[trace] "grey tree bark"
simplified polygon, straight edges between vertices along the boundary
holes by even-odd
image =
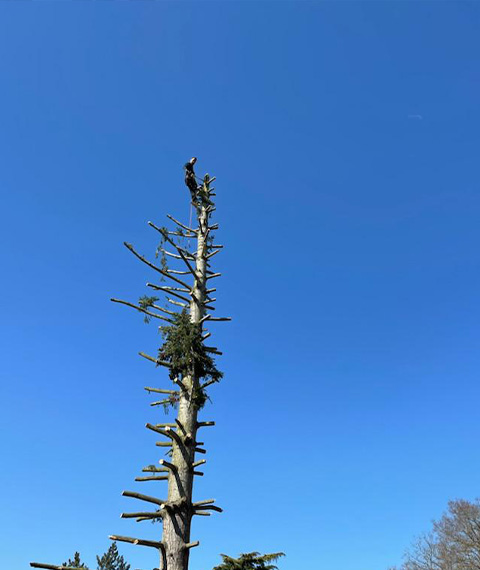
[[[163,538],[164,550],[162,554],[163,570],[188,570],[191,522],[193,514],[193,487],[195,454],[197,427],[197,410],[193,396],[199,389],[199,379],[193,374],[181,380],[185,386],[180,392],[177,421],[180,440],[173,440],[172,455],[172,463],[174,467],[170,470],[168,482],[168,505],[181,505],[167,508],[167,512],[163,520]],[[194,282],[192,290],[192,298],[190,302],[190,316],[192,322],[199,323],[204,315],[205,311],[204,307],[206,298],[206,274],[207,236],[209,216],[208,206],[204,201],[200,201],[197,207],[198,224],[197,233],[197,247]],[[209,184],[204,184],[204,191],[209,195]]]

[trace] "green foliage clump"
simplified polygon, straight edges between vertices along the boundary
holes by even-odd
[[[130,565],[126,563],[123,557],[118,552],[116,542],[113,542],[106,553],[101,556],[97,556],[97,570],[130,570]],[[72,568],[81,568],[88,570],[88,568],[85,564],[81,562],[79,552],[75,552],[73,560],[69,558],[68,562],[64,562],[62,566]]]
[[[274,570],[278,568],[277,566],[271,563],[279,559],[281,557],[286,555],[282,552],[262,555],[258,552],[252,552],[250,553],[240,554],[240,558],[236,559],[223,554],[221,554],[223,561],[221,565],[215,567],[213,570]]]
[[[145,295],[139,298],[139,306],[143,309],[147,310],[150,307],[154,306],[155,302],[159,300],[159,298],[154,296],[149,297]],[[145,314],[144,318],[144,322],[148,324],[150,322],[151,318],[149,315]]]
[[[155,258],[158,258],[160,254],[160,263],[162,271],[166,271],[168,268],[166,257],[164,250],[164,246],[166,241],[165,236],[169,235],[166,227],[159,228],[162,237],[159,244],[156,249],[155,254]],[[159,280],[164,281],[165,280],[164,275]]]
[[[159,300],[159,298],[154,296],[149,297],[145,295],[139,298],[139,306],[143,308],[143,309],[147,309],[155,304],[155,302]]]
[[[208,353],[203,342],[201,325],[197,323],[192,323],[186,309],[172,317],[173,324],[160,327],[164,341],[163,345],[159,348],[158,359],[170,363],[170,378],[173,379],[191,375],[198,379],[218,381],[223,377],[223,373],[217,369],[214,360]],[[192,395],[199,409],[204,406],[207,397],[205,393],[199,389],[197,394]]]
[[[165,400],[163,404],[163,407],[165,414],[168,414],[170,408],[178,409],[177,408],[179,397],[177,394],[170,394]]]
[[[74,559],[69,559],[68,562],[63,562],[63,566],[74,568],[83,568],[87,569],[87,566],[81,562],[79,552],[75,552],[74,557]]]
[[[106,553],[101,557],[97,556],[97,570],[130,570],[130,565],[126,563],[123,557],[119,554],[116,543],[113,542]]]

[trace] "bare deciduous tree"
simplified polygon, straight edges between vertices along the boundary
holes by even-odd
[[[449,502],[447,511],[439,521],[433,521],[433,527],[431,531],[420,536],[406,552],[403,563],[399,570],[480,570],[480,500],[478,499],[473,502],[462,500],[455,500]]]

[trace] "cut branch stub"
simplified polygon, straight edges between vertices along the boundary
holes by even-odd
[[[141,494],[139,493],[127,491],[123,491],[122,496],[133,498],[147,502],[148,502],[161,506],[165,504],[165,500],[150,496]]]
[[[142,470],[142,472],[154,472],[154,473],[158,472],[162,472],[164,473],[170,471],[166,468],[162,467],[157,467],[152,465],[150,466],[144,467]]]
[[[153,512],[140,512],[126,513],[122,513],[120,518],[142,518],[143,520],[148,519],[152,519],[161,518],[165,516],[165,512],[161,510]]]
[[[170,364],[168,362],[156,359],[147,354],[143,352],[139,352],[138,354],[144,358],[154,363],[158,366],[163,366],[169,368],[170,368]]]
[[[173,464],[163,459],[159,459],[159,464],[165,467],[168,472],[168,470],[175,471],[177,470],[177,467]]]
[[[74,567],[45,564],[43,563],[31,562],[30,565],[31,567],[49,570],[78,570],[78,568]]]
[[[182,228],[196,235],[198,233],[196,229],[191,228],[183,224],[177,220],[172,216],[168,214],[167,213],[167,217]]]
[[[168,475],[162,475],[160,476],[149,476],[137,477],[136,476],[135,481],[139,482],[152,481],[163,481],[168,480]]]
[[[148,387],[143,388],[149,393],[154,392],[152,393],[170,394],[175,395],[179,395],[179,392],[174,390],[162,389]]]
[[[116,535],[112,535],[108,537],[114,541],[127,542],[136,545],[152,547],[158,549],[164,549],[164,546],[162,542],[153,541],[128,537],[120,536]]]
[[[220,507],[213,505],[204,505],[200,507],[200,510],[212,510],[220,513],[224,511]]]

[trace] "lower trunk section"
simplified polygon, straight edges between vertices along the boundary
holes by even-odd
[[[168,484],[168,501],[165,507],[166,511],[163,521],[163,534],[162,541],[164,548],[161,554],[161,570],[188,570],[191,520],[193,515],[192,499],[193,479],[193,466],[195,454],[197,423],[197,409],[190,396],[195,379],[191,378],[184,378],[183,383],[188,389],[181,394],[178,410],[177,425],[177,433],[179,437],[173,440],[172,451],[172,462],[174,469],[170,470]]]

